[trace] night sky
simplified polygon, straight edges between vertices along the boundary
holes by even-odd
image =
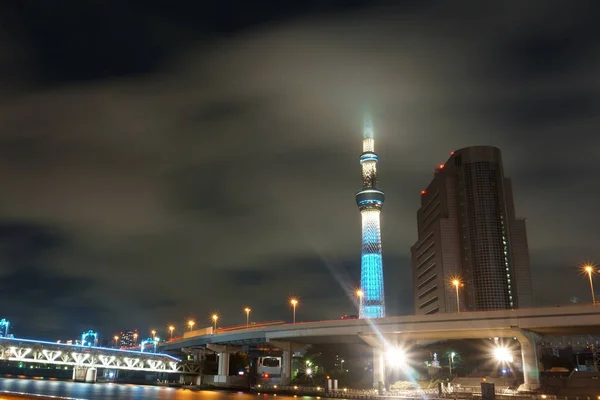
[[[97,329],[106,337],[126,328],[164,332],[168,323],[181,332],[188,316],[196,319],[198,326],[209,326],[211,312],[219,312],[223,326],[245,323],[244,306],[252,307],[251,320],[292,319],[288,299],[293,294],[299,297],[298,320],[335,319],[355,312],[350,290],[358,286],[360,266],[360,217],[353,198],[360,185],[362,109],[371,109],[379,158],[379,182],[387,197],[382,222],[387,311],[390,316],[413,312],[409,250],[416,238],[416,215],[421,190],[429,183],[435,166],[446,161],[452,150],[471,145],[495,145],[503,151],[506,175],[513,178],[517,215],[526,217],[538,305],[567,304],[573,296],[589,302],[589,286],[576,267],[584,261],[599,261],[600,54],[597,1],[395,1],[387,4],[373,1],[167,1],[2,1],[0,14],[0,316],[11,319],[17,336],[59,339],[76,337],[85,329]]]

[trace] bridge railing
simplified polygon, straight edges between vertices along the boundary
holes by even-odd
[[[49,342],[39,342],[26,339],[14,339],[0,338],[0,360],[40,364],[59,365],[77,367],[81,367],[115,369],[170,373],[194,373],[186,370],[189,366],[171,355],[152,353],[145,353],[122,350],[61,344]]]

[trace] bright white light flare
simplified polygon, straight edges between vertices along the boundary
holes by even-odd
[[[502,362],[507,362],[512,363],[513,361],[513,356],[508,348],[504,347],[496,347],[494,350],[494,357],[497,361]]]

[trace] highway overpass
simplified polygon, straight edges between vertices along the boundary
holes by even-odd
[[[374,373],[374,381],[383,381],[383,358],[382,351],[390,344],[409,341],[455,339],[469,339],[499,337],[517,337],[521,346],[525,388],[532,389],[539,387],[539,374],[535,343],[537,336],[552,335],[600,334],[600,306],[585,305],[476,312],[446,313],[428,315],[412,315],[366,320],[335,320],[276,325],[227,331],[210,334],[203,333],[196,336],[190,331],[185,338],[160,345],[161,351],[178,350],[182,348],[208,347],[224,355],[228,354],[234,346],[264,344],[269,343],[284,350],[284,363],[282,377],[289,379],[291,375],[291,352],[293,344],[352,343],[366,343],[373,347],[376,358]],[[228,356],[220,356],[219,362],[219,375],[226,375],[228,368]]]

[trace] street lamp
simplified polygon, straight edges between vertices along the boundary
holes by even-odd
[[[217,322],[218,318],[219,318],[217,314],[213,314],[212,317],[213,322],[214,320],[214,329],[216,332],[217,326]]]
[[[153,329],[151,332],[152,336],[153,340],[154,339],[156,334],[156,330]]]
[[[359,317],[361,317],[362,312],[362,308],[364,292],[360,289],[359,288],[356,292],[356,295],[359,299]]]
[[[193,320],[189,320],[188,323],[188,325],[191,332],[193,329],[193,325],[194,327],[195,323]]]
[[[389,365],[393,367],[401,367],[406,364],[407,360],[407,356],[405,350],[398,348],[389,348],[385,355]]]
[[[133,335],[134,340],[134,344],[138,343],[137,342],[138,335],[139,334],[135,333]]]
[[[593,279],[592,275],[596,272],[594,266],[589,264],[587,264],[583,266],[584,271],[588,274],[592,298],[592,304],[596,304],[595,294],[594,289],[593,283]]]
[[[457,313],[460,313],[460,309],[459,292],[459,287],[463,285],[459,279],[453,279],[451,282],[452,284],[455,288],[456,297]]]
[[[456,355],[456,353],[455,352],[451,352],[449,355],[449,373],[451,378],[452,376],[452,370],[453,366],[454,358]]]
[[[246,314],[246,326],[248,329],[249,325],[249,314],[251,310],[249,307],[246,307],[244,310]]]
[[[175,328],[173,325],[170,325],[168,328],[170,332],[170,337],[172,340],[173,334],[173,332]]]
[[[513,356],[511,351],[508,347],[499,346],[494,349],[493,355],[494,353],[494,357],[498,362],[505,363],[512,363],[513,361]]]
[[[292,304],[293,310],[293,322],[295,325],[296,321],[296,307],[298,304],[298,300],[294,298],[293,297],[290,301],[291,306]]]
[[[118,342],[119,336],[115,335],[114,337],[115,343],[115,348],[118,347]]]

